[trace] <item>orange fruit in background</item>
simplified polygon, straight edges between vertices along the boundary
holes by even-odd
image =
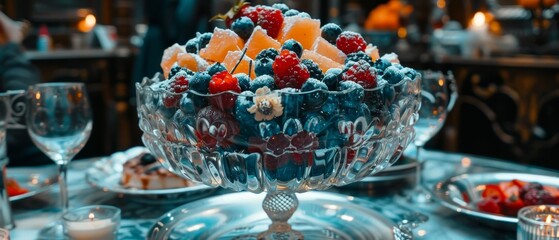
[[[239,60],[242,54],[242,51],[230,51],[226,56],[223,62],[222,63],[225,68],[230,72],[231,72]],[[248,70],[249,68],[250,62],[252,59],[246,55],[245,55],[243,59],[239,64],[235,70],[235,71],[230,74],[240,73],[243,73],[248,74]],[[253,79],[256,77],[254,72],[255,66],[254,67],[254,62],[253,60],[252,67],[250,74],[250,78]]]
[[[325,72],[331,68],[338,68],[343,69],[343,65],[329,58],[312,51],[306,50],[304,50],[301,59],[308,59],[312,60],[316,63],[317,63],[320,68],[324,74]]]
[[[328,42],[328,41],[321,37],[319,37],[316,41],[312,49],[313,51],[341,64],[344,64],[346,57],[347,57],[345,53],[344,53],[335,46]]]
[[[297,41],[302,45],[304,49],[310,50],[315,42],[321,35],[320,25],[320,21],[316,19],[305,18],[298,16],[294,16],[290,17],[287,17],[284,19],[284,23],[280,32],[277,39],[283,44],[286,40],[293,39]]]
[[[167,78],[171,68],[177,61],[177,55],[181,53],[185,53],[186,52],[184,48],[184,46],[180,46],[180,45],[176,43],[164,50],[160,66],[161,66],[162,69],[165,77]]]
[[[258,26],[254,30],[252,34],[245,44],[247,51],[246,55],[250,58],[255,59],[258,53],[264,49],[273,48],[277,50],[281,47],[281,44],[276,40],[267,35],[266,30],[265,30]]]
[[[518,0],[518,4],[523,7],[526,8],[540,8],[540,0]],[[544,7],[549,7],[553,6],[556,2],[556,0],[543,0],[543,3]]]
[[[203,58],[209,61],[216,62],[222,62],[229,51],[234,51],[239,50],[243,48],[244,44],[243,40],[234,32],[228,29],[221,29],[216,27],[214,30],[213,35],[209,42],[205,48],[201,49],[199,55]]]

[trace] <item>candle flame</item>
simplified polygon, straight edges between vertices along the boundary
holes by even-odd
[[[550,214],[546,217],[545,223],[549,224],[550,222],[551,224],[552,216]]]
[[[93,220],[95,217],[94,213],[89,213],[88,218],[89,216],[89,220]]]
[[[480,12],[476,12],[472,20],[472,25],[475,26],[483,26],[486,22],[486,18],[484,13]]]

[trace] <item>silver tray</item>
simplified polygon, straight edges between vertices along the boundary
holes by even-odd
[[[515,173],[478,173],[474,174],[465,174],[452,177],[435,185],[434,194],[443,206],[447,207],[459,213],[476,219],[491,225],[512,228],[516,227],[518,220],[516,217],[512,217],[484,212],[478,210],[476,205],[481,199],[481,194],[486,184],[492,184],[517,179],[528,182],[538,182],[544,185],[550,186],[559,187],[559,177],[547,176],[531,174]],[[463,198],[467,195],[467,199]]]
[[[153,240],[194,239],[255,239],[258,233],[264,231],[271,222],[261,208],[262,200],[266,195],[244,192],[217,196],[196,201],[177,208],[163,215],[148,232],[147,239]],[[390,221],[371,209],[372,203],[349,196],[337,194],[320,192],[309,192],[307,193],[297,194],[299,201],[299,208],[289,221],[296,230],[303,232],[306,239],[325,239],[325,235],[330,239],[366,239],[370,240],[379,239],[387,240],[396,238],[394,232],[398,233],[398,228]]]
[[[199,197],[215,191],[216,189],[202,184],[181,188],[156,189],[148,190],[124,187],[124,186],[120,184],[123,168],[123,164],[132,156],[136,156],[147,149],[139,147],[135,147],[124,152],[118,152],[108,157],[96,161],[86,172],[86,181],[93,186],[101,189],[104,191],[128,195],[132,195],[148,197],[158,196],[158,198],[177,199],[178,201],[182,201],[186,198],[193,197]]]
[[[40,170],[25,168],[7,168],[7,177],[15,180],[21,187],[26,188],[28,192],[20,195],[9,197],[9,201],[16,201],[28,198],[36,195],[45,191],[49,190],[51,186],[57,183],[57,169],[52,167],[47,167]]]

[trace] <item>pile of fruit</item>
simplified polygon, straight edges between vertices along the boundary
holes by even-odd
[[[359,33],[343,31],[340,26],[330,23],[322,26],[319,20],[310,18],[309,14],[288,8],[284,3],[271,6],[253,6],[241,0],[227,14],[214,17],[224,20],[227,29],[215,28],[213,32],[199,34],[184,45],[175,44],[164,51],[161,63],[165,80],[151,83],[149,87],[154,90],[166,90],[167,95],[155,100],[156,110],[165,118],[180,126],[189,144],[211,151],[218,150],[271,152],[277,154],[287,151],[302,152],[320,148],[356,146],[364,140],[353,135],[358,132],[362,134],[373,124],[382,125],[389,116],[385,116],[394,102],[398,102],[399,92],[404,91],[405,81],[414,81],[420,76],[414,69],[403,67],[394,53],[380,57],[378,49],[365,41]],[[167,139],[174,142],[182,141],[171,136]],[[243,145],[244,149],[231,149]]]
[[[530,183],[515,179],[509,182],[503,182],[496,184],[487,184],[482,194],[482,200],[477,203],[478,209],[485,212],[510,216],[516,216],[518,211],[523,207],[532,205],[549,204],[559,204],[559,189],[549,186],[543,186],[542,184],[535,182]]]

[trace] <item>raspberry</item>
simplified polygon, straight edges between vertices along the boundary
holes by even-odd
[[[336,45],[340,50],[346,54],[348,54],[360,51],[365,51],[367,45],[365,41],[362,36],[358,33],[353,32],[349,31],[343,31],[338,37],[336,41]]]
[[[171,82],[168,89],[167,90],[173,94],[165,96],[163,100],[164,106],[168,108],[172,108],[177,106],[178,105],[178,101],[181,99],[181,95],[178,95],[178,93],[182,93],[188,90],[189,88],[189,80],[187,79],[188,75],[183,71],[179,71],[176,75],[172,77]]]
[[[334,23],[328,23],[321,28],[321,36],[330,43],[334,45],[336,44],[336,41],[338,37],[342,32],[342,30],[340,26]]]
[[[265,49],[259,52],[255,59],[257,61],[264,58],[268,58],[274,60],[279,54],[279,53],[276,49],[272,48],[267,48],[269,49]]]
[[[240,17],[233,22],[231,26],[231,30],[233,30],[240,37],[244,40],[246,41],[251,35],[254,29],[254,24],[250,18],[246,17]]]
[[[218,73],[213,76],[209,84],[209,93],[213,94],[223,93],[223,94],[218,95],[211,98],[210,101],[213,105],[223,110],[226,109],[231,109],[235,106],[236,95],[229,93],[224,93],[230,91],[240,93],[241,91],[237,78],[233,77],[228,71],[223,71]]]
[[[364,60],[360,60],[352,64],[348,64],[344,70],[342,74],[342,81],[354,81],[362,86],[366,89],[375,88],[377,85],[377,77],[376,70],[372,67]]]
[[[307,68],[309,71],[311,79],[312,78],[319,79],[323,79],[324,77],[324,75],[321,70],[319,66],[313,60],[309,59],[303,59],[302,62]]]
[[[300,89],[303,84],[310,76],[309,72],[305,65],[301,64],[299,59],[294,52],[287,50],[283,50],[279,56],[275,59],[273,65],[272,65],[275,76],[274,77],[277,88],[281,89],[283,88],[290,87]]]
[[[281,49],[283,51],[285,49],[295,52],[297,55],[297,57],[301,58],[303,50],[303,48],[301,44],[297,41],[292,39],[288,39],[290,40],[285,41]]]
[[[260,26],[267,31],[268,35],[273,38],[277,38],[283,24],[284,18],[281,10],[277,9],[267,6],[258,6],[252,7],[247,8],[243,11],[242,16],[246,16],[250,18],[255,24]]]

